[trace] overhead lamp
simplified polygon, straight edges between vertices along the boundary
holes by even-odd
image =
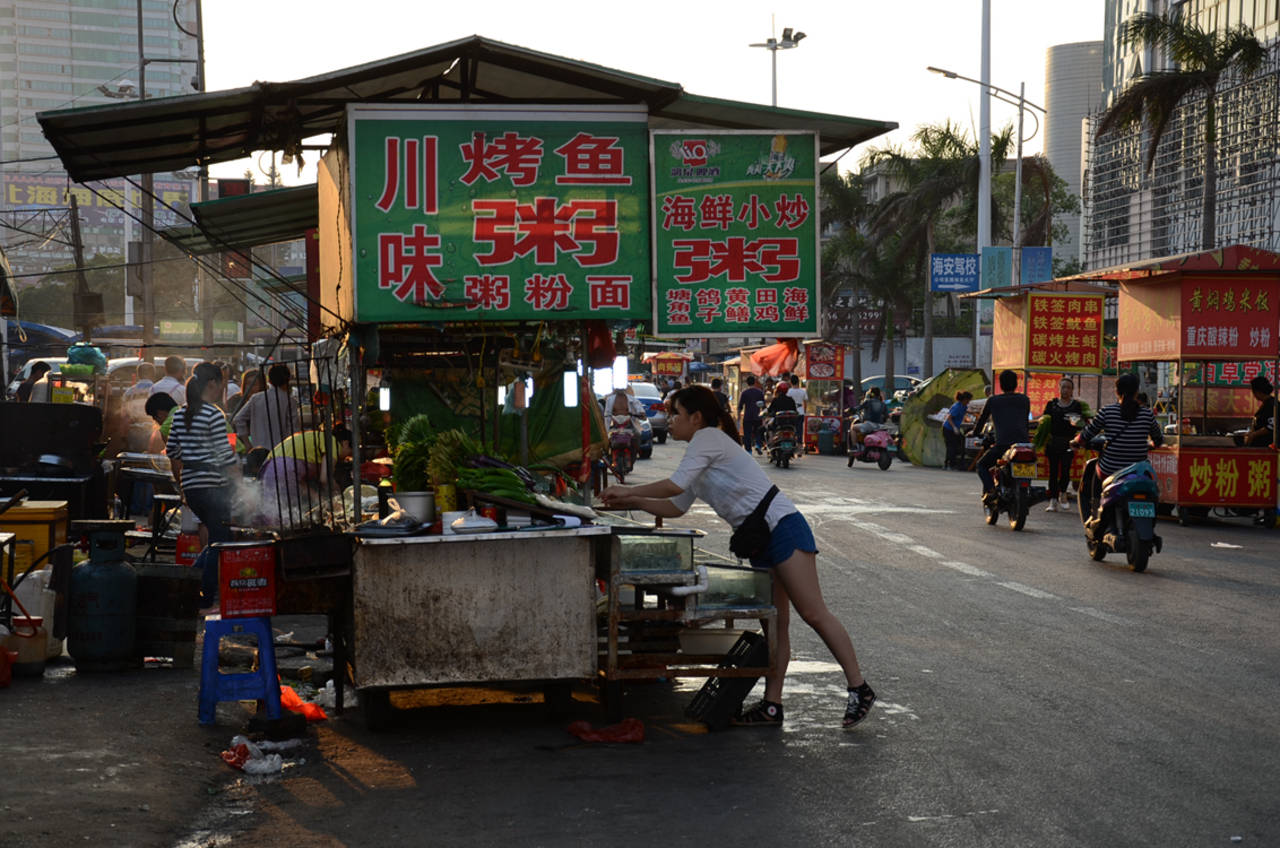
[[[380,386],[378,389],[378,410],[384,412],[389,412],[391,408],[391,390],[389,386]]]

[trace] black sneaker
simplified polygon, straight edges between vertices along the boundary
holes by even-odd
[[[845,714],[843,720],[843,727],[847,729],[853,727],[862,721],[870,711],[876,700],[876,694],[865,681],[862,685],[855,688],[851,686],[848,690],[848,699]]]
[[[781,726],[783,722],[783,709],[781,704],[762,700],[758,704],[746,711],[741,711],[729,721],[733,726],[756,727]]]

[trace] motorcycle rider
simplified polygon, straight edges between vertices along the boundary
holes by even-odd
[[[1132,373],[1125,373],[1116,378],[1115,387],[1118,402],[1104,407],[1070,443],[1076,447],[1086,444],[1102,431],[1108,434],[1107,444],[1097,464],[1098,472],[1094,479],[1082,481],[1082,485],[1090,486],[1090,504],[1096,504],[1101,492],[1101,484],[1103,479],[1128,466],[1148,459],[1148,437],[1156,447],[1163,442],[1162,432],[1150,408],[1141,406],[1136,399],[1139,385],[1138,377]]]
[[[884,402],[880,387],[872,386],[863,401],[854,409],[854,413],[860,416],[862,420],[857,426],[859,433],[865,434],[874,431],[887,420],[889,411],[888,405]]]
[[[980,433],[988,418],[993,422],[995,443],[977,462],[977,471],[983,487],[983,503],[986,504],[994,489],[991,470],[1012,444],[1028,441],[1028,421],[1030,413],[1030,401],[1027,395],[1017,391],[1018,377],[1015,371],[1007,369],[998,375],[1001,394],[990,397],[985,404],[973,430]]]
[[[637,421],[644,418],[647,414],[643,403],[626,389],[618,388],[605,400],[605,411],[608,416],[628,416],[628,424],[633,434],[633,441],[638,447],[640,436],[640,429]]]

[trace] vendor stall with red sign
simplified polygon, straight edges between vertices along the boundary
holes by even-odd
[[[1280,319],[1280,255],[1236,245],[1224,250],[1153,262],[1137,268],[1121,269],[1105,275],[1119,282],[1118,357],[1126,366],[1144,363],[1164,363],[1177,405],[1165,444],[1151,452],[1164,504],[1177,506],[1180,521],[1217,510],[1226,515],[1270,514],[1277,502],[1277,452],[1275,444],[1245,446],[1240,436],[1259,407],[1249,388],[1249,380],[1261,374],[1275,374]]]

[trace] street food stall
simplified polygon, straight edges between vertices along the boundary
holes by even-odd
[[[803,347],[803,367],[799,373],[806,381],[806,388],[810,401],[810,414],[806,417],[804,427],[804,439],[806,450],[813,453],[826,453],[843,452],[842,411],[845,346],[815,340],[806,342]],[[827,403],[825,398],[835,398],[835,404]],[[826,439],[822,438],[823,433],[831,434]]]
[[[1021,373],[1020,389],[1030,398],[1032,432],[1048,401],[1058,396],[1060,380],[1069,376],[1076,384],[1075,396],[1098,410],[1104,396],[1100,380],[1106,361],[1104,319],[1109,291],[1095,284],[1055,281],[1016,288],[1016,293],[996,299],[992,348],[993,391],[997,391],[996,378],[1002,370],[1011,369]],[[1093,452],[1086,450],[1075,450],[1070,477],[1078,485],[1086,462]],[[1041,452],[1037,457],[1036,478],[1047,482],[1049,475],[1048,458]]]
[[[818,156],[839,153],[891,129],[892,124],[694,97],[677,85],[474,37],[311,79],[184,97],[181,104],[132,104],[41,114],[42,127],[75,180],[134,174],[142,163],[168,167],[233,159],[245,149],[282,149],[299,158],[315,135],[333,134],[320,166],[313,235],[318,273],[308,280],[309,319],[344,352],[345,379],[353,438],[353,497],[328,515],[355,538],[349,566],[354,623],[354,676],[376,710],[393,687],[592,675],[597,578],[616,600],[626,578],[601,546],[621,531],[571,525],[573,491],[585,501],[589,453],[602,437],[587,370],[611,348],[610,338],[641,322],[660,337],[813,335],[820,298],[816,209]],[[402,495],[414,471],[432,480],[435,521],[416,515],[381,534],[370,523],[362,483],[388,463]],[[512,471],[546,458],[535,492],[493,488],[469,462],[483,455]],[[472,481],[432,465],[444,434],[472,439],[482,450],[464,453]],[[440,514],[469,504],[506,528],[448,537],[456,519]],[[428,450],[402,452],[396,438],[417,414],[427,417]],[[501,656],[522,648],[507,636],[554,642],[542,655]],[[230,147],[207,130],[228,120],[245,127]],[[422,638],[443,622],[445,643],[466,652],[439,652]],[[772,606],[746,590],[739,595],[766,619]],[[476,570],[490,569],[485,601],[474,594]],[[600,666],[618,683],[630,659]],[[551,607],[530,617],[532,590]],[[632,654],[608,637],[605,657]],[[676,582],[696,588],[711,584],[685,574]],[[398,669],[385,664],[389,651],[402,653]],[[258,121],[262,114],[288,114],[284,121]],[[446,600],[426,611],[437,590]],[[372,456],[386,442],[390,456]]]
[[[1171,400],[1165,445],[1150,452],[1160,486],[1162,505],[1176,507],[1180,522],[1216,510],[1227,516],[1274,510],[1277,502],[1277,445],[1243,446],[1234,435],[1247,428],[1258,406],[1249,389],[1249,380],[1261,374],[1275,374],[1280,332],[1280,256],[1254,248],[1235,245],[1222,250],[1154,261],[1097,275],[1119,283],[1118,356],[1124,369],[1137,369],[1156,390],[1166,389]]]

